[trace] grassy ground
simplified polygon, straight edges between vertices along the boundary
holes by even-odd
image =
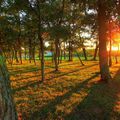
[[[23,65],[18,65],[8,66],[11,76],[11,81],[13,92],[14,97],[16,104],[17,109],[20,118],[21,115],[24,120],[81,120],[119,120],[120,118],[120,64],[115,65],[115,63],[111,69],[111,73],[113,78],[108,84],[104,84],[99,82],[99,69],[98,62],[90,61],[84,62],[85,66],[80,65],[79,61],[69,62],[63,62],[59,67],[59,72],[55,73],[54,70],[54,65],[50,62],[47,61],[45,71],[46,75],[46,79],[43,85],[40,81],[41,78],[40,73],[40,66],[39,61],[36,66],[33,64],[29,64],[28,62],[24,62]]]

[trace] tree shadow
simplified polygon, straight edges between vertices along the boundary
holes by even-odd
[[[46,79],[45,81],[53,80],[53,79],[57,78],[71,74],[85,69],[98,65],[99,64],[94,64],[92,65],[86,66],[80,69],[80,68],[75,70],[64,73],[60,73],[59,75]],[[23,90],[28,88],[26,87],[34,87],[36,85],[43,83],[42,81],[38,80],[36,81],[32,82],[34,81],[28,83],[28,84],[25,85],[14,89],[12,91],[14,95],[17,91]],[[51,73],[50,71],[48,74]],[[26,78],[27,80],[29,77]],[[31,79],[32,77],[32,76],[30,77]],[[24,78],[22,78],[22,79],[26,79]],[[52,70],[52,72],[53,72],[53,71]],[[34,77],[35,76],[33,76],[33,77]],[[20,79],[19,78],[19,80],[20,80]]]
[[[80,102],[74,110],[69,114],[65,116],[64,117],[65,120],[119,120],[120,118],[120,113],[115,110],[116,108],[116,104],[119,103],[120,99],[118,96],[119,93],[120,95],[120,69],[119,69],[113,79],[114,80],[111,80],[109,84],[102,83],[98,82],[91,86],[90,91],[89,93],[81,103]],[[119,112],[120,110],[120,105],[119,107]]]
[[[31,69],[31,65],[29,68],[29,66],[25,67],[22,66],[22,70],[20,67],[19,70],[12,70],[10,67],[9,70],[11,70],[10,73],[10,75],[16,76],[18,73],[21,74],[25,73],[34,72],[40,70],[42,70],[36,66],[35,67]],[[61,64],[60,63],[59,68],[61,68],[65,66],[69,66],[67,65],[71,66],[74,65],[78,65],[78,62],[74,62],[76,63],[67,63],[63,65]],[[52,69],[56,68],[53,66],[47,65],[46,64],[45,69],[54,68]],[[17,69],[18,69],[18,68],[17,67]]]
[[[56,110],[56,106],[60,104],[65,100],[69,99],[72,95],[72,94],[82,90],[84,88],[88,89],[87,88],[87,85],[89,81],[95,78],[100,74],[98,73],[95,74],[89,78],[80,83],[75,86],[71,86],[70,90],[63,95],[59,96],[58,96],[54,99],[50,101],[47,101],[49,102],[38,110],[34,112],[32,110],[32,113],[31,113],[29,118],[26,119],[32,120],[36,120],[37,118],[43,120],[49,119],[49,113],[52,113],[54,116],[55,117],[51,119],[58,119],[58,117],[56,113],[55,114]]]
[[[10,72],[10,75],[15,76],[18,74],[22,74],[31,72],[35,72],[39,70],[40,70],[42,69],[35,67],[36,68],[26,67],[25,68],[18,70],[17,70]],[[54,68],[53,66],[48,66],[46,67],[45,68],[45,69]]]
[[[78,62],[74,62],[73,64],[73,61],[69,61],[70,63],[67,62],[66,64],[60,64],[59,67],[60,67],[69,66],[67,65],[71,66],[75,65],[79,65],[79,63]]]

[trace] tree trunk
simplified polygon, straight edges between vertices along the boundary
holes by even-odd
[[[36,56],[35,51],[36,49],[35,42],[32,50],[32,58],[34,62],[35,66],[36,64]]]
[[[24,57],[25,60],[27,60],[27,47],[25,45]]]
[[[41,60],[41,50],[39,46],[39,50],[38,57],[39,55],[39,60]]]
[[[41,53],[41,76],[42,76],[41,80],[44,81],[45,78],[44,73],[44,44],[43,39],[40,35],[39,41],[40,39],[40,43]]]
[[[36,0],[38,1],[36,1],[37,5],[36,3],[37,7],[38,13],[36,14],[38,18],[38,37],[40,44],[40,48],[41,62],[41,79],[42,83],[45,79],[44,67],[45,67],[44,53],[44,42],[42,37],[41,26],[42,28],[41,23],[42,19],[41,18],[41,9],[40,11],[41,7],[40,5],[45,2],[43,1]],[[35,11],[35,13],[36,13],[36,12]]]
[[[108,61],[108,54],[106,44],[107,44],[106,42],[107,38],[106,33],[107,29],[106,31],[106,11],[105,13],[106,9],[105,4],[103,1],[99,0],[98,3],[98,16],[99,32],[99,60],[100,70],[101,76],[101,80],[105,82],[109,82],[108,81],[111,77],[109,70]]]
[[[35,52],[36,46],[34,45],[33,49],[32,53],[33,51],[32,55],[33,53],[33,60],[36,66],[36,57]]]
[[[76,50],[77,57],[78,55],[79,60],[82,65],[83,67],[84,65],[84,64],[81,59],[79,54]]]
[[[118,64],[118,60],[119,50],[119,44],[118,46],[118,50],[116,51],[115,58],[116,64]]]
[[[118,64],[118,59],[116,54],[115,57],[116,64]]]
[[[96,60],[97,55],[99,46],[96,42],[96,48],[95,48],[93,60]]]
[[[18,46],[18,50],[20,61],[21,65],[22,63],[22,52],[21,45],[21,41],[19,37],[18,41],[18,45],[16,46]]]
[[[66,58],[66,52],[65,41],[64,44],[64,61]]]
[[[19,49],[19,54],[20,62],[22,65],[22,51],[20,47]]]
[[[12,56],[11,63],[11,67],[13,65],[14,57],[14,49],[12,49]]]
[[[62,63],[63,52],[64,51],[60,50],[60,63]]]
[[[31,53],[32,42],[30,38],[29,39],[29,61],[31,64],[31,56],[32,58]]]
[[[72,49],[72,44],[70,40],[69,43],[69,61],[72,61],[73,60]]]
[[[54,63],[54,54],[53,43],[51,43],[51,51],[52,57],[51,55],[52,59],[52,63]]]
[[[58,49],[57,47],[58,51],[58,66],[60,63],[60,48],[61,50],[60,45],[60,41],[58,39]]]
[[[14,49],[15,55],[14,53],[15,57],[16,63],[19,63],[17,52],[16,47],[14,45]]]
[[[87,59],[86,49],[84,47],[82,48],[83,50],[83,54],[85,58],[86,61]]]
[[[59,47],[58,49],[58,42],[60,41],[56,40],[55,41],[55,52],[54,56],[55,66],[55,71],[58,71],[58,55],[59,49],[58,51]]]
[[[11,90],[10,81],[6,65],[5,66],[5,61],[1,53],[0,54],[0,120],[17,120],[17,116],[16,112],[15,107],[11,93]]]
[[[110,46],[109,53],[109,67],[113,66],[112,65],[112,58],[111,54],[112,50],[112,43],[111,30],[111,24],[109,19],[109,28],[110,26],[109,30],[110,40],[109,41],[110,45],[109,48]]]

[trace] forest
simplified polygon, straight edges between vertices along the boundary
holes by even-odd
[[[120,120],[120,0],[0,0],[0,120]]]

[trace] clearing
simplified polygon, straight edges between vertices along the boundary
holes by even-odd
[[[41,80],[40,71],[40,65],[38,61],[36,66],[27,62],[25,62],[21,65],[8,66],[11,76],[11,81],[13,92],[14,97],[19,115],[19,120],[21,116],[25,120],[67,120],[103,120],[103,119],[108,120],[119,120],[120,116],[120,64],[114,64],[111,70],[111,74],[114,78],[107,84],[98,82],[100,77],[99,74],[99,65],[98,61],[90,61],[84,62],[86,66],[81,66],[78,60],[71,62],[64,62],[59,65],[59,72],[54,72],[54,67],[51,62],[47,62],[45,70],[46,75],[46,79],[44,83],[41,83],[40,78]]]

